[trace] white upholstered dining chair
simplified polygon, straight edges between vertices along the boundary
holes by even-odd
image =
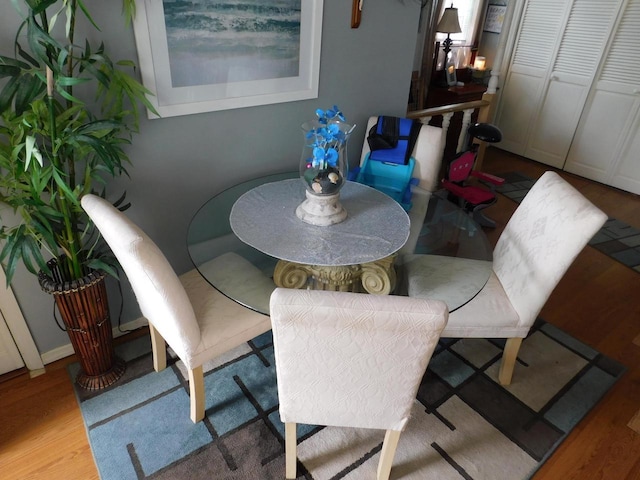
[[[119,261],[130,282],[144,317],[148,320],[152,343],[154,370],[159,371],[166,367],[166,342],[184,363],[189,375],[190,401],[190,417],[194,423],[203,419],[205,413],[203,363],[212,359],[269,330],[271,326],[269,317],[252,311],[227,298],[207,283],[196,269],[178,277],[166,258],[152,240],[138,227],[106,200],[94,195],[85,195],[81,201],[82,206],[95,224]],[[247,268],[255,268],[255,276],[263,274],[246,261],[241,265],[235,265],[247,275]],[[236,262],[243,259],[238,257]]]
[[[502,232],[493,252],[493,271],[487,283],[480,293],[464,306],[450,313],[448,324],[442,333],[442,337],[459,338],[507,338],[499,374],[499,382],[504,385],[510,385],[519,348],[551,293],[576,257],[592,237],[607,220],[607,216],[555,172],[547,171],[537,181],[520,204]],[[420,262],[411,262],[406,268],[408,295],[415,298],[428,298],[432,293],[421,286],[424,273],[420,268]]]
[[[447,320],[448,310],[444,302],[396,296],[381,296],[355,293],[288,289],[277,288],[271,296],[270,307],[274,345],[280,416],[285,425],[286,479],[296,478],[296,423],[317,425],[380,429],[386,430],[378,468],[378,480],[388,478],[400,434],[407,422],[422,378]]]

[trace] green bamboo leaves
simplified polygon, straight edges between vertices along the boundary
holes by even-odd
[[[11,0],[24,19],[15,36],[14,57],[0,56],[0,121],[0,203],[6,207],[1,210],[0,237],[4,242],[0,255],[10,282],[20,261],[34,274],[41,270],[47,271],[46,260],[56,257],[66,281],[81,278],[91,269],[102,269],[115,275],[113,259],[80,205],[82,195],[92,192],[104,195],[109,178],[125,174],[129,159],[123,146],[131,142],[131,135],[138,130],[140,105],[154,109],[145,96],[150,93],[135,79],[135,65],[130,60],[112,62],[103,43],[94,46],[87,40],[78,41],[75,37],[76,15],[83,15],[95,29],[100,30],[82,0]],[[135,12],[135,1],[123,0],[125,20],[129,23]],[[53,31],[65,33],[56,37]],[[116,203],[123,205],[123,197]]]

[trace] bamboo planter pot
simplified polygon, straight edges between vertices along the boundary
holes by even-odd
[[[48,264],[52,272],[52,277],[41,272],[38,279],[43,290],[53,295],[81,368],[75,382],[82,388],[92,390],[105,388],[116,382],[125,371],[125,363],[115,355],[105,280],[105,272],[93,271],[81,279],[70,282],[62,282],[56,260],[51,260]]]

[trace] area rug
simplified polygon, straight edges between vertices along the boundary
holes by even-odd
[[[597,234],[590,240],[589,245],[628,267],[640,272],[640,229],[610,217]],[[505,179],[505,184],[495,189],[500,193],[518,203],[519,203],[536,181],[518,172],[508,172],[497,175]]]
[[[517,480],[530,478],[582,418],[591,410],[624,372],[624,367],[540,319],[522,345],[512,385],[505,388],[496,382],[503,341],[478,339],[443,339],[434,354],[419,391],[411,419],[401,437],[390,478],[397,479],[428,479]],[[279,419],[272,339],[269,331],[205,367],[206,419],[194,425],[189,418],[188,388],[183,363],[174,361],[160,374],[153,371],[148,337],[141,337],[118,346],[117,354],[128,362],[125,376],[114,386],[99,392],[76,391],[94,458],[102,480],[167,479],[266,480],[284,478],[283,425]],[[384,431],[298,425],[298,478],[313,480],[374,478]],[[68,369],[73,379],[78,367],[76,363]]]

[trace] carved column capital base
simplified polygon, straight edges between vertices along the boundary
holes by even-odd
[[[390,294],[396,286],[396,273],[393,265],[396,254],[377,261],[358,265],[338,266],[325,266],[307,265],[281,260],[277,263],[274,273],[274,282],[278,287],[291,288],[308,288],[320,290],[359,292],[364,291],[371,294]]]

